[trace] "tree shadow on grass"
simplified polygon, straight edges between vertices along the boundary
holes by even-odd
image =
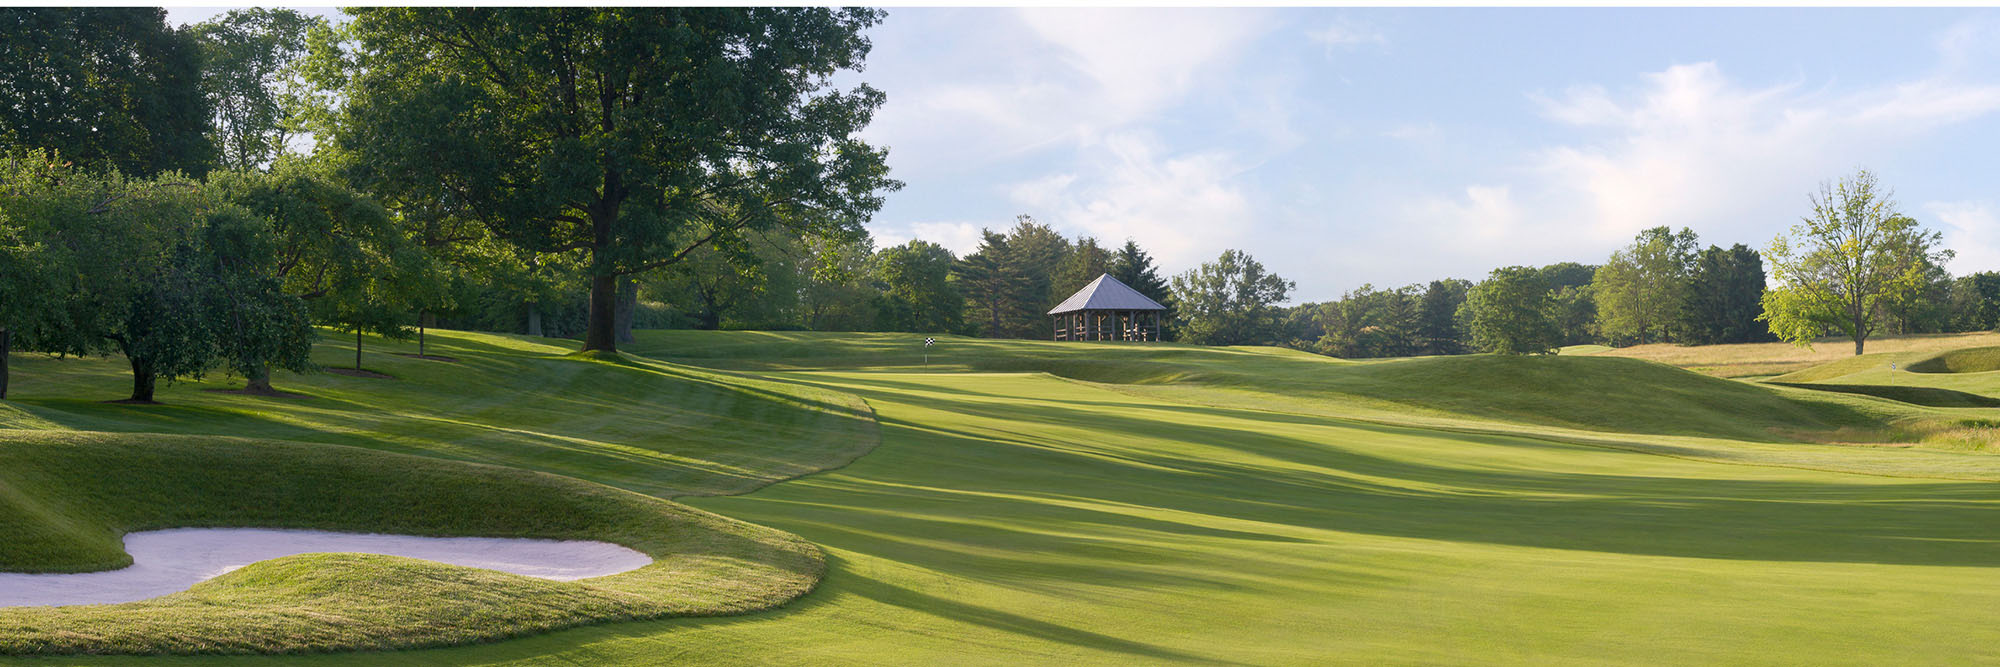
[[[1258,427],[1270,415],[1217,408],[1077,407],[1055,398],[1007,402],[954,399],[950,391],[922,394],[877,393],[878,406],[900,401],[961,416],[959,424],[910,423],[885,410],[885,440],[951,453],[872,492],[896,497],[857,500],[857,507],[940,502],[910,496],[966,494],[960,512],[999,522],[1026,510],[1008,500],[968,492],[1049,493],[1217,518],[1386,536],[1649,555],[1754,560],[2000,566],[2000,535],[1989,519],[2000,506],[2000,484],[1892,481],[1827,474],[1825,481],[1754,478],[1756,469],[1716,466],[1696,478],[1644,473],[1654,465],[1703,466],[1669,459],[1634,459],[1633,473],[1520,469],[1450,463],[1447,456],[1412,450],[1411,438],[1435,439],[1437,447],[1508,448],[1557,466],[1565,455],[1616,457],[1618,452],[1512,436],[1458,434],[1288,417],[1297,427],[1276,435]],[[1085,532],[1095,517],[1069,510],[1069,518],[1052,524]],[[1064,442],[1058,434],[1090,430],[1105,434],[1095,442]],[[1371,447],[1371,439],[1404,439],[1396,446]],[[847,385],[866,392],[866,380]],[[1202,414],[1200,422],[1175,415]]]

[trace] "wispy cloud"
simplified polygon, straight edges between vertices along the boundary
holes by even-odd
[[[1329,58],[1337,51],[1369,45],[1386,45],[1389,41],[1387,35],[1380,29],[1372,24],[1347,17],[1340,17],[1323,27],[1318,29],[1307,31],[1306,35],[1310,40],[1323,46]]]
[[[1614,92],[1601,86],[1578,86],[1556,96],[1532,96],[1545,118],[1584,138],[1528,151],[1493,184],[1429,197],[1406,211],[1407,221],[1442,239],[1485,239],[1492,243],[1455,259],[1484,266],[1479,257],[1547,255],[1552,247],[1571,259],[1592,260],[1644,228],[1661,225],[1692,227],[1714,242],[1760,244],[1795,221],[1806,194],[1821,180],[1837,177],[1903,143],[1943,127],[2000,112],[2000,87],[1930,77],[1836,95],[1790,83],[1762,87],[1746,86],[1730,79],[1716,63],[1695,63],[1644,75],[1630,92]],[[1932,209],[1975,225],[1986,210],[1946,206]],[[1511,221],[1535,230],[1527,237],[1492,238],[1491,231]]]

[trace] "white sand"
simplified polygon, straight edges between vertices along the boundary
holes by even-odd
[[[653,562],[646,554],[618,545],[595,541],[569,541],[511,538],[448,538],[267,529],[201,529],[192,528],[137,532],[125,535],[125,547],[135,564],[116,571],[74,574],[38,574],[0,573],[0,606],[80,605],[138,601],[185,590],[197,583],[259,561],[306,553],[366,553],[408,557],[563,581],[603,576],[640,568]]]

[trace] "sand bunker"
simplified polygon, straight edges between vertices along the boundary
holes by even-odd
[[[259,561],[307,553],[362,553],[392,555],[495,570],[551,580],[574,580],[625,572],[650,564],[652,559],[641,552],[606,542],[503,538],[447,538],[266,529],[172,529],[129,533],[123,541],[135,564],[121,570],[76,574],[38,574],[0,573],[0,606],[74,605],[133,602],[185,590],[197,583]]]

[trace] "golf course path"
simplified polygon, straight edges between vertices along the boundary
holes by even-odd
[[[363,553],[404,557],[493,570],[557,581],[567,581],[604,576],[637,569],[653,562],[650,556],[629,548],[600,541],[470,537],[449,538],[304,530],[199,528],[146,531],[127,534],[123,544],[134,560],[132,566],[112,571],[70,574],[0,573],[0,606],[52,606],[133,602],[176,592],[256,562],[306,553]]]

